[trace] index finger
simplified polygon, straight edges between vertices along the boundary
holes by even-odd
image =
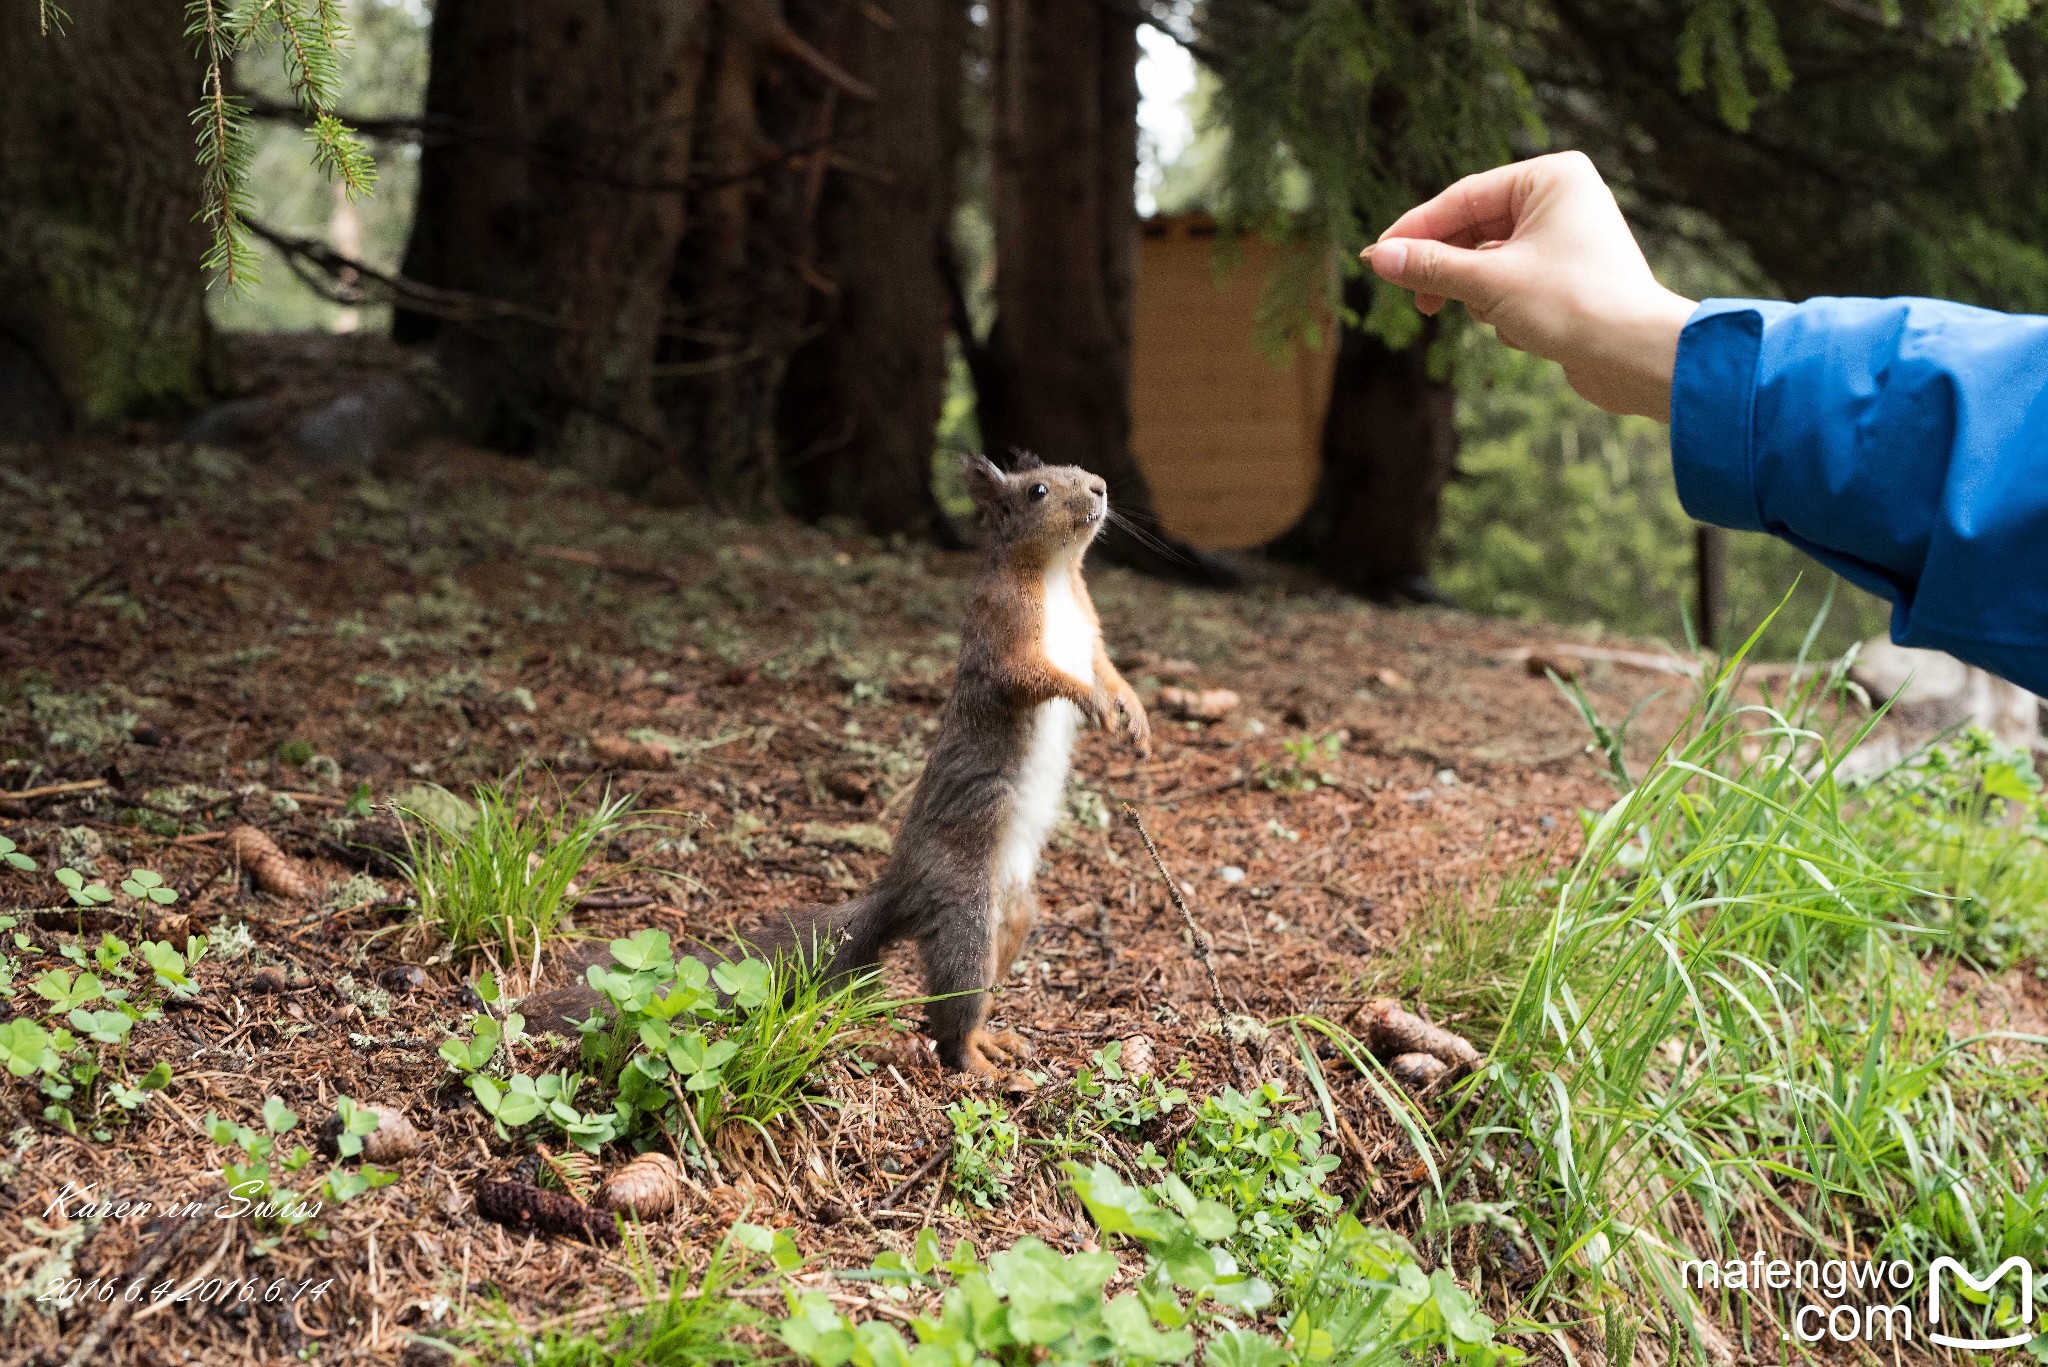
[[[1465,177],[1430,200],[1407,211],[1386,229],[1379,240],[1398,237],[1435,239],[1457,247],[1472,248],[1487,240],[1505,240],[1512,236],[1517,218],[1527,198],[1528,176],[1526,163],[1515,163]]]

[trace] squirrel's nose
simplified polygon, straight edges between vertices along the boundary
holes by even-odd
[[[1100,497],[1106,497],[1106,483],[1100,478],[1090,479],[1087,487],[1091,492]]]

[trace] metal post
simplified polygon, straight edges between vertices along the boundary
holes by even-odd
[[[1726,613],[1726,597],[1725,530],[1719,527],[1700,523],[1695,530],[1695,596],[1698,638],[1702,647],[1710,651],[1716,648]]]

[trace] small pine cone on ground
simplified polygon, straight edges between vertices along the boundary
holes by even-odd
[[[258,889],[277,896],[298,900],[310,900],[314,891],[312,882],[267,834],[252,826],[243,825],[233,828],[227,835],[227,848],[243,869],[249,873]]]
[[[591,751],[604,767],[632,770],[657,771],[673,768],[674,754],[662,745],[635,741],[621,736],[597,735],[590,738]]]
[[[1388,1070],[1397,1082],[1412,1092],[1426,1091],[1448,1072],[1447,1065],[1434,1056],[1424,1053],[1405,1053],[1394,1056],[1388,1063]]]
[[[1230,689],[1187,689],[1167,686],[1158,692],[1158,704],[1168,715],[1183,719],[1209,723],[1220,721],[1240,704],[1242,698]]]
[[[601,1202],[612,1211],[633,1211],[643,1218],[657,1218],[671,1212],[677,1204],[681,1186],[679,1167],[671,1156],[656,1151],[638,1155],[604,1182]]]
[[[1140,1033],[1123,1038],[1119,1063],[1126,1076],[1134,1079],[1148,1077],[1153,1074],[1155,1063],[1154,1043],[1147,1035]]]
[[[1366,1043],[1373,1053],[1383,1059],[1415,1053],[1431,1056],[1451,1068],[1472,1069],[1482,1060],[1479,1051],[1463,1037],[1420,1018],[1389,998],[1376,998],[1361,1008],[1356,1019],[1364,1028]]]
[[[388,1164],[400,1162],[415,1156],[422,1146],[422,1137],[403,1111],[390,1107],[358,1103],[358,1109],[373,1113],[379,1118],[376,1128],[363,1137],[360,1159],[373,1164]],[[323,1123],[319,1139],[319,1148],[331,1156],[338,1155],[341,1118],[336,1114]]]
[[[477,1213],[510,1229],[568,1236],[599,1244],[617,1244],[620,1236],[611,1214],[585,1205],[566,1195],[541,1190],[526,1183],[485,1179],[478,1183],[475,1194]]]

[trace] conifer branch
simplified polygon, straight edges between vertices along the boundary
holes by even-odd
[[[351,200],[368,195],[375,180],[375,163],[357,135],[333,111],[340,94],[339,53],[350,36],[344,19],[330,0],[315,0],[310,14],[295,0],[263,0],[262,11],[272,13],[289,82],[302,112],[314,120],[307,130],[315,166],[329,177],[341,182]]]
[[[333,0],[281,0],[187,0],[187,35],[203,65],[201,104],[192,112],[204,201],[199,215],[210,227],[213,239],[202,265],[220,281],[243,291],[260,280],[248,225],[251,209],[246,183],[255,152],[246,104],[226,90],[227,71],[236,55],[250,45],[275,40],[300,113],[313,121],[307,130],[314,166],[343,184],[351,200],[369,194],[376,178],[375,162],[355,132],[332,112],[341,92],[340,59],[350,35],[345,20]]]
[[[69,20],[69,15],[56,0],[38,0],[39,8],[39,24],[41,36],[47,38],[54,26],[60,37]]]
[[[212,230],[213,242],[202,262],[205,268],[230,286],[244,291],[259,278],[245,224],[248,211],[246,177],[253,154],[244,111],[238,100],[226,93],[224,70],[235,50],[236,40],[218,0],[188,0],[186,38],[196,40],[198,54],[205,64],[201,103],[193,112],[204,201],[200,216]]]

